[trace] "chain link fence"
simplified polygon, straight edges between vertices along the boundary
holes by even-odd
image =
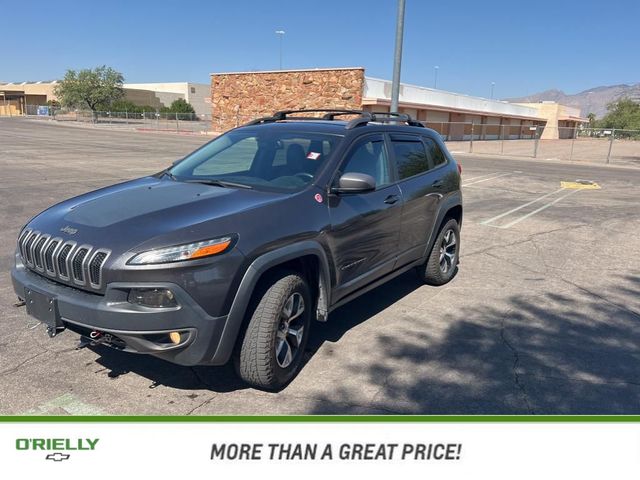
[[[440,133],[451,151],[494,155],[519,156],[546,159],[552,159],[633,165],[640,165],[640,130],[628,130],[599,128],[538,126],[534,125],[479,125],[471,123],[461,124],[424,122],[422,123]]]
[[[32,118],[62,122],[73,122],[94,127],[105,127],[168,132],[208,134],[212,132],[212,116],[187,113],[157,112],[120,112],[76,110],[43,106],[27,105],[26,115]]]
[[[546,159],[640,165],[640,130],[628,130],[597,128],[540,126],[531,124],[520,125],[476,124],[469,122],[425,122],[423,124],[439,133],[451,151],[493,155],[518,156]],[[82,123],[92,127],[124,128],[164,132],[206,134],[217,134],[254,120],[257,116],[237,113],[233,115],[219,116],[160,112],[118,112],[100,111],[96,112],[28,105],[26,114],[33,118]]]

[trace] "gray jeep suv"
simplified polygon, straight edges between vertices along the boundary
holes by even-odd
[[[15,291],[30,315],[46,325],[50,337],[68,329],[81,335],[81,345],[101,343],[125,351],[150,354],[181,365],[222,365],[233,359],[240,376],[251,385],[266,389],[281,389],[299,372],[312,320],[326,321],[331,311],[413,267],[427,284],[441,285],[451,280],[457,271],[462,213],[460,168],[445,147],[439,135],[406,115],[342,110],[313,110],[315,117],[301,117],[306,111],[278,112],[222,134],[158,174],[103,188],[56,204],[30,220],[19,235],[12,278]]]

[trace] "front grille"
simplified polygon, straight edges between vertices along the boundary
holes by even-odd
[[[57,259],[57,263],[58,273],[61,278],[68,280],[69,278],[67,264],[67,259],[70,252],[72,248],[72,244],[65,244],[59,254]]]
[[[30,233],[26,238],[24,246],[24,252],[23,256],[25,261],[26,261],[27,265],[32,266],[33,264],[33,260],[31,248],[34,242],[38,235],[38,233]]]
[[[107,252],[101,251],[95,254],[89,265],[89,280],[92,285],[100,285],[101,281],[101,272],[102,266],[107,257]]]
[[[25,229],[18,238],[18,246],[21,257],[27,268],[65,283],[84,286],[85,288],[100,289],[102,285],[102,272],[106,261],[110,254],[110,250],[102,249],[95,249],[90,245],[78,245],[72,241],[65,241],[61,238],[56,237],[36,231]]]
[[[76,251],[74,258],[73,256],[72,267],[73,277],[76,282],[80,283],[84,283],[83,263],[86,256],[88,252],[88,248],[81,248]]]
[[[44,235],[41,235],[35,244],[33,251],[33,259],[36,269],[40,270],[44,270],[43,264],[42,251],[44,244],[48,241],[49,237]]]
[[[45,251],[43,256],[44,258],[45,269],[50,275],[55,273],[53,258],[53,254],[56,248],[59,244],[59,240],[52,240],[49,244]]]

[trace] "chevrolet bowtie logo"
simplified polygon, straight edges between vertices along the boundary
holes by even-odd
[[[64,454],[60,452],[56,452],[54,453],[49,454],[46,456],[46,460],[52,460],[55,462],[66,460],[70,458],[70,454]]]

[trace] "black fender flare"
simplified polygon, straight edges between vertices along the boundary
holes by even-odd
[[[319,282],[320,298],[324,294],[325,312],[330,304],[330,293],[331,288],[328,258],[323,248],[318,242],[311,240],[305,240],[270,251],[261,255],[252,262],[247,269],[241,281],[233,301],[222,332],[218,345],[211,362],[217,364],[226,363],[231,356],[252,295],[261,276],[269,269],[285,262],[309,255],[313,255],[318,258],[319,270]]]
[[[462,207],[462,196],[460,191],[457,191],[444,198],[439,208],[436,220],[433,224],[425,250],[423,253],[423,260],[426,260],[430,253],[443,221],[447,213],[453,208],[458,207]],[[462,227],[462,215],[461,217],[460,228]]]

